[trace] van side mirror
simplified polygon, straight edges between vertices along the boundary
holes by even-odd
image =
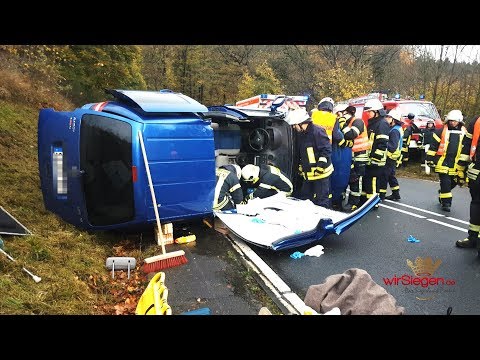
[[[286,99],[285,95],[281,95],[277,97],[273,100],[273,101],[270,107],[270,111],[273,112],[274,112],[278,109],[277,108],[283,105]]]

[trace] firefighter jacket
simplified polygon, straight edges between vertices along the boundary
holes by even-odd
[[[382,116],[378,116],[373,118],[369,119],[367,128],[367,132],[371,146],[371,148],[369,151],[369,158],[368,165],[374,166],[381,167],[385,166],[386,162],[387,150],[387,143],[389,139],[390,126]]]
[[[434,131],[435,133],[435,128],[424,128],[426,129],[422,129],[423,137],[423,144],[424,146],[432,143],[433,137]]]
[[[480,117],[476,116],[474,121],[473,121],[468,125],[466,133],[463,139],[463,146],[459,160],[457,168],[458,172],[463,172],[466,168],[467,170],[466,174],[469,180],[476,181],[478,176],[480,172],[480,156],[477,152],[479,146],[480,138]]]
[[[226,165],[216,169],[216,184],[214,196],[214,200],[213,209],[218,210],[222,209],[231,199],[236,204],[240,204],[243,200],[243,192],[238,178],[234,167],[230,165]]]
[[[458,163],[462,151],[463,139],[467,131],[460,122],[455,128],[449,126],[447,122],[442,129],[437,129],[433,135],[432,143],[430,145],[426,158],[427,164],[429,163],[435,166],[435,172],[451,175],[457,175]]]
[[[389,134],[389,139],[387,143],[387,156],[386,163],[390,165],[391,163],[398,167],[401,163],[402,156],[403,134],[403,130],[399,124],[395,124],[395,125],[391,127]]]
[[[344,135],[345,142],[345,146],[352,148],[354,162],[361,162],[368,163],[368,156],[367,151],[370,149],[371,145],[368,140],[368,136],[367,131],[365,124],[362,119],[357,119],[353,116],[348,114],[339,118],[340,127]]]
[[[310,122],[305,131],[298,133],[297,144],[298,153],[300,157],[299,166],[299,171],[305,180],[312,181],[325,178],[331,175],[334,169],[331,160],[332,146],[324,128],[311,123]]]
[[[411,140],[412,132],[412,128],[411,126],[407,126],[404,130],[403,134],[402,151],[404,157],[408,158],[409,146]]]
[[[325,111],[319,110],[312,113],[312,120],[315,125],[320,126],[324,128],[331,143],[337,144],[340,146],[344,146],[344,138],[339,126],[336,116],[332,113]]]
[[[264,198],[270,196],[275,193],[282,192],[287,196],[291,195],[293,191],[293,186],[291,181],[286,175],[282,173],[280,169],[274,166],[270,165],[261,164],[260,166],[259,178],[252,184],[257,188],[247,196],[247,199],[258,198]]]

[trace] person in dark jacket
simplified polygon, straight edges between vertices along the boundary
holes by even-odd
[[[385,118],[380,115],[380,111],[383,107],[382,103],[377,99],[372,99],[365,102],[364,109],[368,114],[369,119],[368,121],[367,132],[369,139],[369,141],[372,145],[369,151],[369,158],[364,179],[364,188],[361,195],[368,199],[378,193],[381,200],[385,199],[385,193],[380,193],[379,183],[384,175],[384,168],[386,163],[387,151],[387,144],[389,137],[390,127]],[[378,209],[378,202],[374,207]]]
[[[451,110],[446,117],[446,123],[442,129],[437,129],[433,136],[433,140],[427,153],[426,164],[435,168],[435,172],[439,174],[440,183],[439,200],[443,211],[450,212],[453,197],[451,191],[458,183],[458,176],[464,176],[463,168],[458,171],[458,162],[460,158],[463,139],[467,131],[463,125],[463,116],[460,110]]]
[[[290,111],[286,120],[295,129],[297,136],[296,141],[299,158],[299,173],[304,179],[300,193],[300,198],[304,200],[310,200],[315,204],[327,208],[331,208],[330,177],[333,171],[333,166],[331,161],[332,145],[326,131],[323,127],[315,125],[307,112],[302,109]]]
[[[426,159],[426,153],[429,149],[430,145],[433,141],[433,134],[435,133],[436,127],[435,129],[435,124],[433,120],[428,120],[425,128],[421,130],[421,131],[423,138],[423,145],[424,151],[422,151],[421,156],[421,162],[424,163]]]
[[[480,155],[476,153],[480,143],[480,116],[476,116],[469,124],[463,142],[462,152],[458,162],[458,180],[461,182],[465,177],[465,170],[467,169],[466,173],[471,197],[470,208],[470,217],[469,222],[468,237],[464,239],[456,241],[456,246],[463,248],[476,248],[478,257],[480,258],[480,238],[479,240],[480,229]]]
[[[213,210],[230,210],[235,208],[237,204],[239,204],[244,200],[243,192],[240,184],[241,170],[240,166],[234,164],[221,166],[216,169],[216,184],[214,196]]]
[[[402,143],[403,143],[402,150],[402,166],[405,168],[409,160],[409,148],[412,134],[413,130],[412,131],[415,115],[412,113],[408,113],[407,117],[410,121],[410,125],[406,125],[404,129],[404,133]]]
[[[263,164],[259,165],[247,164],[242,169],[242,181],[248,184],[249,189],[250,188],[254,190],[245,197],[245,201],[255,198],[265,198],[279,193],[283,193],[287,196],[290,196],[293,190],[293,186],[291,180],[278,168],[272,165],[265,165]]]
[[[402,163],[402,147],[403,133],[401,115],[399,111],[395,109],[393,109],[387,114],[386,119],[390,126],[389,139],[387,145],[387,155],[386,164],[384,170],[384,178],[382,179],[380,192],[384,194],[386,193],[387,187],[389,184],[392,191],[391,195],[384,197],[387,199],[397,201],[401,199],[400,194],[400,189],[398,181],[396,177],[396,168]]]

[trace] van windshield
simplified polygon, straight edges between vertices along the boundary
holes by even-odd
[[[441,118],[435,106],[431,103],[415,102],[409,103],[400,103],[398,106],[402,116],[407,116],[410,112],[418,116],[422,116],[427,117],[432,119],[436,119]]]
[[[82,117],[80,137],[80,167],[84,172],[83,181],[86,207],[90,224],[98,226],[116,224],[133,220],[134,214],[134,201],[132,173],[132,132],[131,125],[119,120],[96,115],[87,114]]]

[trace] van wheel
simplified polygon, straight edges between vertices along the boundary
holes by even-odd
[[[267,131],[265,129],[261,128],[255,128],[250,134],[248,140],[249,145],[253,150],[257,151],[261,151],[265,149],[268,145],[269,143],[269,135]]]

